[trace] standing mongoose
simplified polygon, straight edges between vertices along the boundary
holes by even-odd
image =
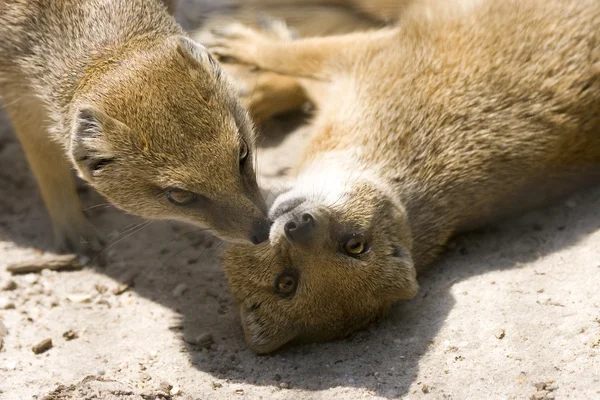
[[[146,218],[180,220],[212,228],[221,238],[257,243],[267,239],[269,224],[265,203],[259,191],[255,175],[253,126],[221,68],[204,47],[187,38],[163,4],[157,0],[0,0],[0,95],[38,183],[53,224],[60,250],[83,252],[100,249],[102,242],[83,213],[71,175],[72,164],[81,177],[119,208]]]
[[[436,259],[451,236],[561,197],[600,178],[600,3],[596,0],[490,0],[462,8],[455,14],[407,11],[398,27],[371,32],[281,42],[238,24],[217,31],[211,43],[214,52],[278,73],[320,80],[326,87],[318,105],[319,112],[313,123],[314,133],[297,167],[295,185],[277,198],[270,212],[273,222],[269,242],[258,246],[233,245],[223,257],[233,295],[239,303],[247,345],[258,353],[268,353],[289,342],[327,340],[342,337],[362,328],[385,313],[395,301],[413,298],[418,290],[417,273]]]

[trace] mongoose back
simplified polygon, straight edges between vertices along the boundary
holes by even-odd
[[[282,42],[236,24],[216,32],[211,44],[214,52],[277,73],[318,79],[327,89],[318,104],[319,112],[313,123],[314,133],[297,168],[294,185],[276,199],[270,212],[273,222],[269,242],[256,247],[234,245],[223,255],[232,292],[238,302],[247,345],[258,353],[269,353],[290,342],[327,340],[346,336],[385,314],[395,301],[413,298],[418,290],[417,273],[436,259],[452,235],[550,201],[600,178],[600,5],[594,0],[511,0],[482,2],[453,16],[407,11],[398,27],[369,32]]]
[[[221,238],[258,243],[269,237],[266,207],[257,185],[254,168],[254,136],[252,124],[221,69],[205,48],[188,39],[163,4],[156,0],[65,0],[55,1],[31,0],[0,0],[0,94],[38,182],[43,198],[52,219],[60,250],[84,252],[102,247],[97,235],[83,214],[70,172],[73,164],[80,175],[111,202],[126,211],[148,218],[181,220],[212,228]]]

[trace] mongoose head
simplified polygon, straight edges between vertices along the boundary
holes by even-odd
[[[224,259],[232,294],[239,304],[242,323],[247,344],[257,353],[269,353],[290,342],[321,341],[343,337],[366,326],[386,313],[395,301],[414,297],[418,288],[415,269],[411,257],[411,236],[403,207],[377,182],[368,178],[368,174],[359,172],[350,176],[324,173],[310,174],[299,177],[297,186],[277,199],[271,210],[271,216],[274,221],[270,235],[270,242],[258,246],[236,245],[225,251]]]
[[[211,228],[222,238],[234,241],[259,243],[267,239],[270,225],[265,204],[256,182],[254,131],[248,116],[237,100],[227,78],[205,48],[184,37],[175,37],[170,41],[157,43],[142,49],[117,49],[115,58],[105,57],[88,71],[89,79],[81,91],[74,116],[70,154],[81,176],[109,200],[121,209],[146,218],[180,220]]]

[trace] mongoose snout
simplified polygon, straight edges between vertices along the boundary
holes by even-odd
[[[297,243],[300,244],[308,244],[315,236],[315,232],[317,229],[317,223],[313,215],[307,211],[299,215],[297,214],[293,215],[284,225],[284,231],[287,239],[293,244]]]
[[[272,222],[267,218],[262,218],[254,221],[252,227],[252,231],[250,237],[251,242],[256,245],[265,242],[269,237],[270,229]]]

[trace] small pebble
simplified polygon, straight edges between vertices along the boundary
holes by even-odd
[[[423,384],[421,388],[422,392],[426,394],[429,393],[429,387],[425,384]]]
[[[545,389],[549,391],[554,391],[558,389],[559,387],[556,383],[552,383],[552,384],[546,386]]]
[[[17,285],[15,281],[13,280],[9,280],[3,284],[1,288],[4,291],[11,291],[16,289],[17,287]]]
[[[281,382],[279,385],[280,388],[283,389],[288,389],[290,388],[290,384],[287,382]]]
[[[546,393],[545,399],[548,400],[554,400],[555,398],[555,394],[551,392],[547,394]]]
[[[176,396],[181,395],[182,391],[181,387],[175,386],[174,387],[173,386],[169,392],[171,396]]]
[[[64,338],[68,341],[71,340],[76,339],[79,337],[78,333],[73,330],[68,330],[62,334],[63,338]]]
[[[9,299],[0,298],[0,309],[7,310],[15,309],[16,307],[14,303],[14,302],[7,300]]]
[[[111,292],[115,295],[119,295],[125,292],[130,288],[130,284],[128,283],[121,283],[112,289]]]
[[[537,390],[537,391],[541,391],[545,389],[546,387],[546,383],[544,382],[537,382],[539,383],[535,383],[534,386]]]
[[[494,334],[498,339],[503,339],[505,336],[505,330],[503,329],[497,329]]]
[[[180,297],[188,288],[188,287],[185,283],[181,283],[174,288],[173,292],[172,292],[174,297]]]
[[[215,390],[219,388],[222,388],[222,384],[217,382],[213,382],[215,381],[211,382],[211,386],[213,390]]]
[[[173,387],[171,384],[165,381],[162,381],[159,385],[159,390],[160,390],[166,393],[170,393],[170,391]]]
[[[549,392],[545,390],[541,390],[534,393],[533,398],[536,400],[543,400]]]
[[[52,348],[53,344],[52,343],[52,339],[48,338],[40,342],[32,347],[32,351],[36,354],[40,354],[43,353]]]
[[[196,345],[200,348],[210,348],[214,341],[213,337],[211,333],[204,333],[199,335],[195,338],[194,343]]]
[[[91,302],[92,298],[92,296],[88,294],[73,294],[68,296],[67,297],[68,300],[74,303],[87,303]]]

